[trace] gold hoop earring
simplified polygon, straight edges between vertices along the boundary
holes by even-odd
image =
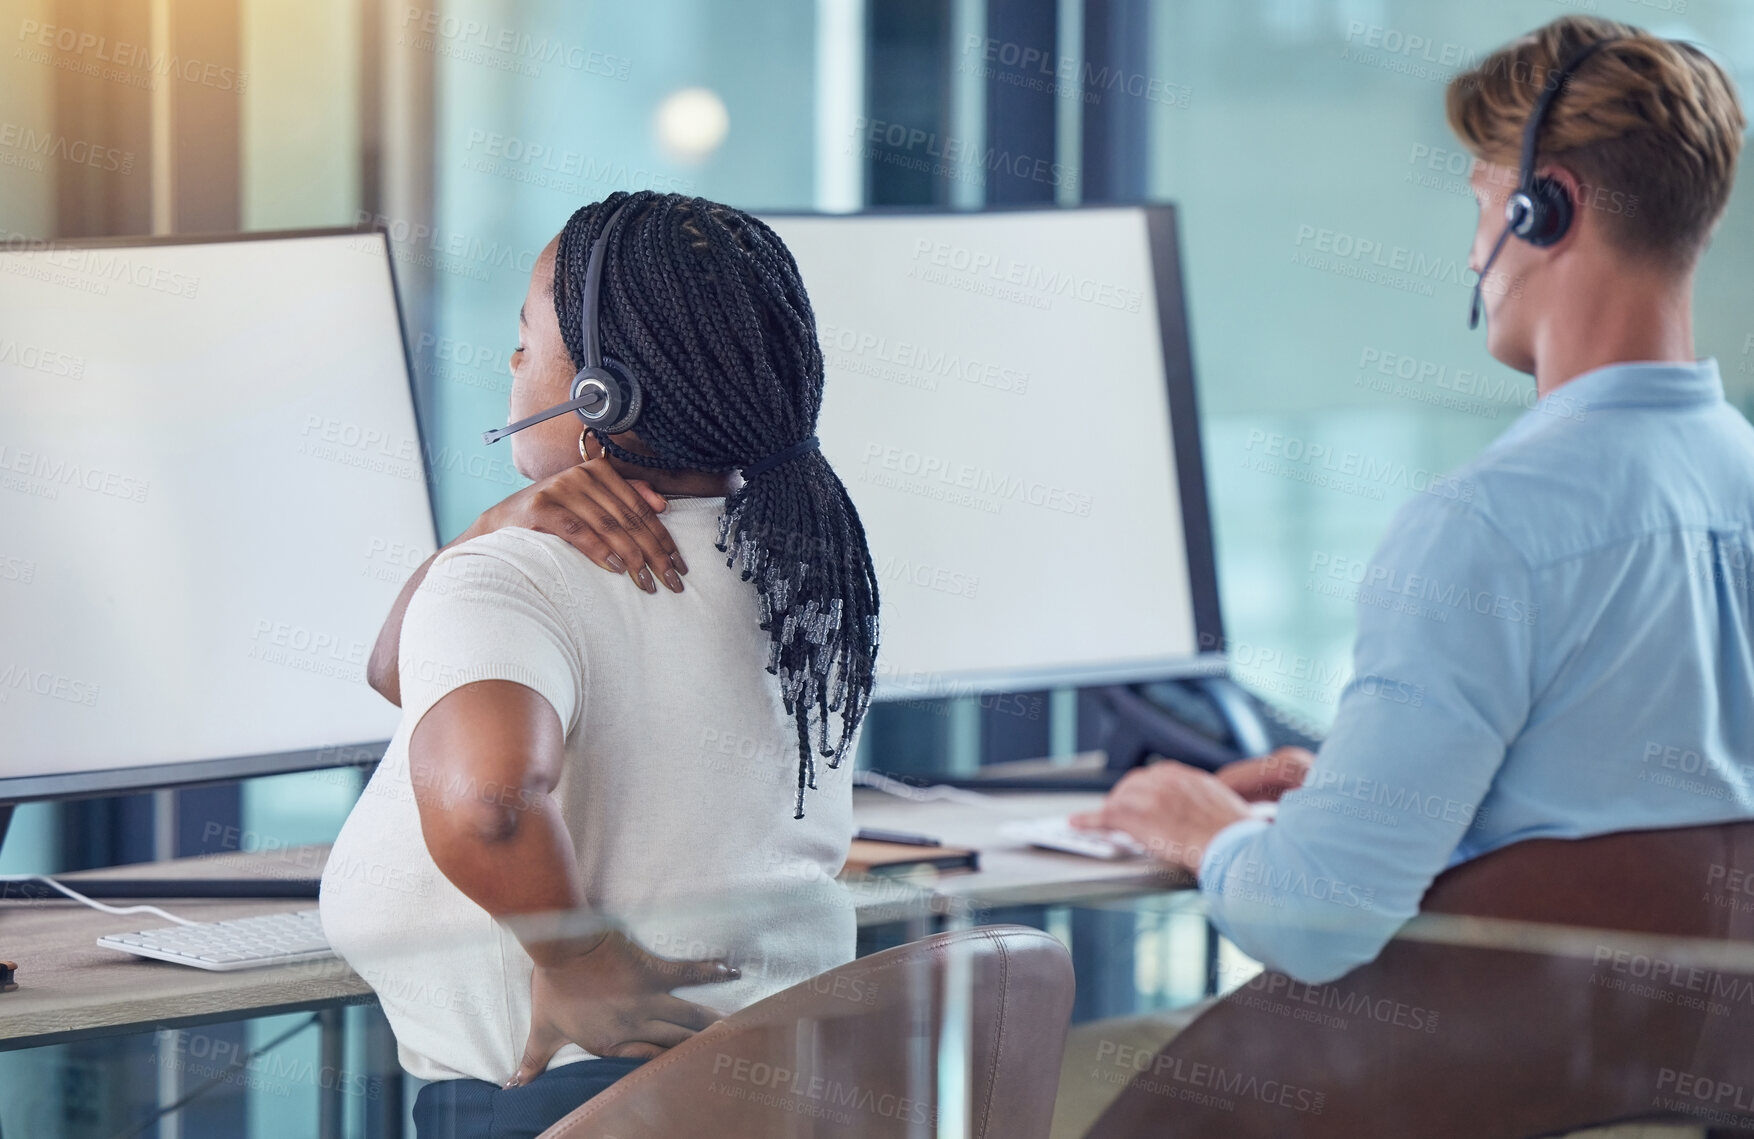
[[[588,454],[586,448],[586,441],[590,434],[589,428],[582,430],[579,439],[578,447],[581,458],[581,463],[589,462],[591,458]]]

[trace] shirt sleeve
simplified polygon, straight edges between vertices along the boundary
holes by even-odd
[[[468,684],[491,679],[511,681],[532,688],[550,704],[567,736],[575,729],[586,676],[582,648],[571,634],[562,608],[566,598],[557,581],[546,591],[505,550],[506,539],[496,534],[458,546],[437,558],[406,609],[399,647],[399,675],[405,721],[415,723],[446,694]]]
[[[1485,517],[1461,504],[1423,496],[1402,510],[1370,565],[1333,574],[1357,589],[1358,627],[1353,673],[1342,692],[1335,722],[1303,787],[1282,797],[1275,822],[1239,821],[1214,836],[1200,866],[1201,888],[1216,926],[1251,957],[1308,984],[1328,981],[1374,959],[1403,923],[1414,915],[1430,882],[1451,860],[1529,713],[1536,606],[1528,563]]]

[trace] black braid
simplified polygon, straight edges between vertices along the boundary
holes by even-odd
[[[575,212],[559,237],[554,293],[559,326],[576,366],[584,363],[580,311],[590,248],[608,217],[625,204],[606,249],[599,329],[603,354],[624,364],[642,383],[645,403],[634,429],[653,455],[632,452],[599,435],[607,452],[626,462],[660,468],[722,472],[746,467],[813,434],[823,395],[823,362],[814,317],[794,260],[777,235],[761,221],[732,208],[697,198],[645,191],[619,194]],[[812,450],[746,481],[727,501],[716,546],[759,592],[761,627],[770,633],[769,673],[778,674],[786,711],[796,719],[799,759],[795,815],[802,818],[805,788],[814,789],[817,753],[838,768],[868,707],[878,645],[878,587],[861,520],[841,480],[819,451]],[[839,712],[839,731],[831,744],[828,719]]]

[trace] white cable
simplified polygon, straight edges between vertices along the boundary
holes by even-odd
[[[855,785],[867,787],[896,797],[918,802],[943,800],[962,803],[968,805],[992,808],[998,806],[998,801],[994,796],[961,788],[942,785],[918,787],[873,771],[857,770],[852,774]]]
[[[41,875],[0,875],[0,881],[37,881],[45,884],[74,900],[109,914],[124,916],[136,913],[148,913],[184,926],[194,926],[202,923],[176,916],[152,905],[139,905],[124,907],[114,907],[90,898],[49,877]]]

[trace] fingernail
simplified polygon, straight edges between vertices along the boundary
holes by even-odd
[[[682,592],[683,588],[680,576],[674,569],[668,569],[664,571],[664,577],[666,582],[672,590],[679,593]]]
[[[651,574],[647,568],[642,566],[638,573],[638,581],[641,588],[649,592],[656,592],[656,584]]]
[[[688,572],[686,564],[679,552],[675,552],[668,555],[670,561],[677,571],[684,574]]]
[[[626,571],[625,563],[620,559],[618,555],[611,553],[605,559],[607,565],[616,573],[622,573]]]
[[[502,1086],[502,1090],[508,1090],[519,1085],[516,1075],[510,1079]]]

